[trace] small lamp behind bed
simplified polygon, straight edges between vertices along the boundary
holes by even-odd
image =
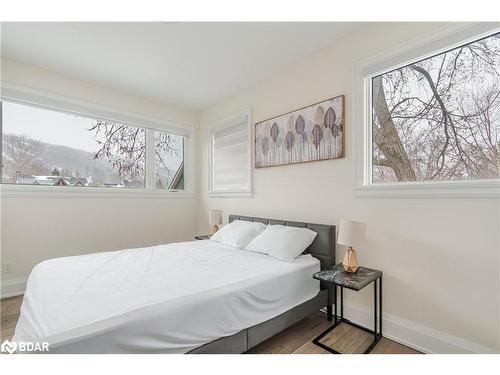
[[[219,229],[219,225],[221,225],[223,221],[223,212],[224,211],[220,210],[211,209],[210,211],[209,209],[209,225],[213,225],[212,230],[212,234],[215,234]]]

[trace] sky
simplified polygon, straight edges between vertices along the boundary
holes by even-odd
[[[90,119],[66,113],[48,110],[30,106],[9,102],[3,101],[2,108],[2,121],[3,133],[25,134],[43,142],[65,146],[91,152],[97,151],[98,147],[95,139],[92,133],[87,130],[92,126],[92,120]]]
[[[2,133],[25,134],[33,138],[46,143],[61,145],[90,152],[96,152],[98,148],[96,140],[92,132],[87,131],[91,128],[93,120],[88,118],[67,113],[50,110],[6,101],[2,101]],[[166,164],[170,169],[177,169],[182,158],[172,154]],[[180,137],[175,137],[179,142],[183,139]]]

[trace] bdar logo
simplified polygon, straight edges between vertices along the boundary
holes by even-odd
[[[49,342],[28,342],[20,341],[14,342],[7,340],[0,345],[0,351],[12,354],[15,352],[23,353],[30,352],[49,351]]]
[[[6,340],[1,344],[0,348],[1,352],[13,354],[16,350],[17,348],[17,344],[8,340]]]

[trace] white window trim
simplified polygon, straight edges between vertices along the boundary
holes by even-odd
[[[372,153],[371,130],[371,81],[372,77],[408,64],[414,61],[428,57],[499,31],[498,23],[453,24],[445,27],[436,32],[413,41],[409,41],[397,48],[393,48],[369,59],[360,62],[353,68],[353,82],[354,104],[351,109],[351,113],[354,124],[354,131],[351,136],[351,140],[354,147],[355,177],[354,196],[373,198],[379,197],[422,198],[500,198],[500,179],[445,181],[426,181],[383,183],[371,184],[371,161]]]
[[[155,188],[154,169],[154,158],[146,158],[145,175],[145,188],[138,189],[118,188],[47,186],[39,186],[8,184],[0,184],[1,197],[63,197],[98,198],[121,197],[172,198],[194,198],[194,189],[195,131],[192,127],[138,114],[66,97],[19,85],[6,82],[1,82],[1,98],[6,100],[34,106],[83,116],[91,118],[118,122],[123,124],[146,129],[146,144],[154,144],[154,131],[162,131],[188,137],[188,141],[184,146],[184,173],[185,189],[181,191],[169,190],[160,190]],[[149,148],[149,153],[153,149]]]
[[[171,191],[142,189],[120,188],[81,187],[59,186],[39,186],[27,185],[5,184],[0,184],[0,194],[1,198],[18,198],[22,197],[37,198],[89,198],[157,198],[164,198],[168,199],[185,198],[193,198],[194,194],[190,192],[180,191]]]
[[[208,193],[209,197],[223,198],[240,197],[251,197],[253,190],[252,156],[253,152],[252,143],[252,111],[250,107],[248,110],[237,114],[227,118],[225,120],[219,121],[209,126],[208,135]],[[235,125],[233,123],[245,115],[247,119],[248,143],[248,150],[249,154],[247,160],[247,175],[249,183],[249,188],[244,190],[226,190],[222,191],[213,189],[213,168],[212,135],[216,130],[220,130]]]

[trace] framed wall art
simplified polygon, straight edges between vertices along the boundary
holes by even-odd
[[[255,167],[259,168],[339,158],[344,157],[344,95],[342,95],[260,122],[255,124]]]

